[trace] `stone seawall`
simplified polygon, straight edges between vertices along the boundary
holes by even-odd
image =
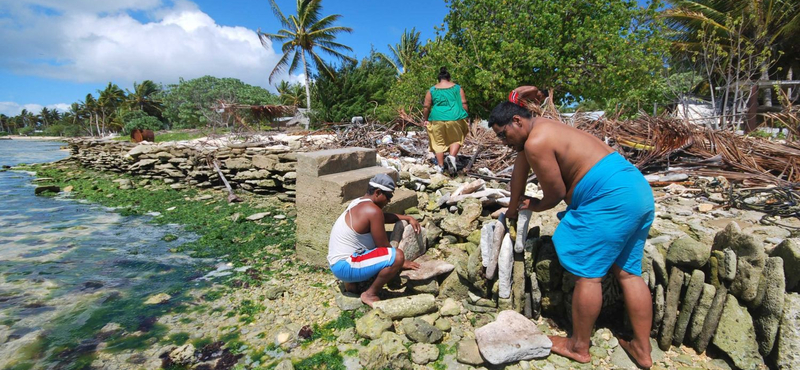
[[[224,189],[224,184],[213,166],[214,160],[232,188],[243,190],[258,194],[275,194],[283,201],[294,202],[296,185],[296,155],[289,146],[274,142],[232,143],[222,146],[201,144],[189,142],[174,142],[153,144],[91,139],[77,139],[68,141],[71,158],[80,162],[82,166],[99,170],[130,174],[143,179],[159,179],[176,189],[191,186],[202,188],[218,187]]]

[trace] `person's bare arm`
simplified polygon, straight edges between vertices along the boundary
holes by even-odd
[[[369,229],[376,247],[391,247],[385,228],[385,224],[384,213],[376,206],[369,208],[366,215],[369,221]]]
[[[508,209],[506,213],[506,218],[513,219],[517,218],[520,201],[524,194],[528,175],[531,169],[524,153],[518,153],[515,160],[510,182],[510,201]]]
[[[464,111],[468,112],[468,108],[467,101],[463,88],[461,88],[460,91],[461,101]]]
[[[535,86],[520,86],[513,90],[518,93],[520,99],[533,102],[537,104],[541,104],[545,98],[545,94]]]
[[[530,138],[525,144],[525,156],[532,169],[536,175],[544,196],[540,199],[531,199],[527,208],[535,212],[539,212],[553,208],[557,205],[565,198],[567,190],[562,178],[560,168],[555,155],[555,151],[552,145],[548,144],[546,137]]]
[[[432,99],[430,91],[427,91],[426,94],[423,104],[423,117],[425,126],[429,125],[429,121],[428,119],[431,109],[432,103]]]
[[[384,218],[386,224],[392,224],[398,221],[405,221],[409,223],[413,228],[416,233],[419,233],[421,230],[419,223],[416,219],[410,216],[406,215],[402,215],[391,213],[383,213]]]

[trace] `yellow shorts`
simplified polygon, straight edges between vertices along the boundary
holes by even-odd
[[[430,121],[430,124],[426,127],[429,138],[429,147],[432,152],[437,153],[442,153],[448,151],[450,145],[457,143],[463,145],[464,140],[469,130],[466,118],[461,120],[453,121]]]

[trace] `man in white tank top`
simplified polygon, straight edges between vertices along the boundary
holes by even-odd
[[[337,278],[343,281],[348,291],[355,292],[357,283],[375,277],[374,281],[368,289],[361,294],[361,300],[372,308],[372,303],[379,300],[378,294],[383,285],[398,275],[401,269],[417,269],[420,264],[405,260],[403,252],[390,246],[384,225],[406,220],[419,234],[420,226],[417,220],[409,216],[383,212],[382,210],[391,200],[395,187],[394,181],[388,175],[380,174],[370,179],[367,194],[351,202],[333,226],[329,242],[329,252],[327,257],[331,270]]]

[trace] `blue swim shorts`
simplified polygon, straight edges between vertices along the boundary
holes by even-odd
[[[654,217],[654,200],[651,188],[639,170],[618,153],[614,152],[606,156],[593,166],[577,184],[572,196],[572,201],[565,212],[559,212],[560,223],[552,237],[560,263],[568,271],[577,276],[587,278],[598,278],[604,276],[614,264],[627,272],[637,276],[641,276],[643,250],[648,233]]]
[[[395,262],[396,252],[395,248],[385,247],[379,247],[360,253],[354,254],[346,259],[338,261],[330,267],[335,277],[346,283],[352,283],[366,281],[379,273],[383,268],[391,266]]]

